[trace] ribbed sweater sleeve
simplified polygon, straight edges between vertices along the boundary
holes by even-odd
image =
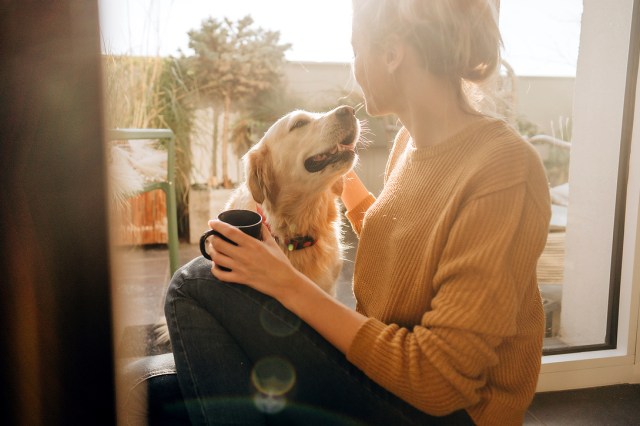
[[[358,310],[370,318],[359,331],[347,354],[348,358],[374,380],[417,408],[434,415],[443,415],[464,407],[478,424],[520,424],[534,392],[540,365],[544,318],[534,268],[546,240],[550,211],[545,173],[535,152],[500,122],[489,121],[468,129],[445,143],[425,151],[418,150],[409,143],[388,168],[385,189],[365,213],[354,274],[354,289]]]
[[[361,201],[358,205],[353,208],[345,213],[345,215],[349,221],[355,234],[359,237],[362,228],[363,222],[366,212],[371,205],[375,202],[375,197],[370,192],[367,197]]]
[[[363,222],[366,212],[376,200],[375,196],[369,192],[369,195],[356,206],[345,213],[345,215],[349,221],[356,235],[359,237]],[[390,169],[392,169],[398,157],[404,149],[409,138],[409,134],[403,126],[394,139],[394,143],[385,168],[385,182]]]

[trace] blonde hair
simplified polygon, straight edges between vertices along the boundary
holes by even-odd
[[[353,0],[353,19],[354,31],[368,34],[371,47],[382,46],[390,35],[399,36],[415,48],[424,67],[432,74],[448,79],[458,91],[461,98],[466,104],[470,100],[464,95],[470,83],[480,84],[494,76],[501,62],[500,52],[502,41],[498,25],[497,12],[494,0]]]

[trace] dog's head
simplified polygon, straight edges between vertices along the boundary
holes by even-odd
[[[354,149],[360,135],[360,125],[353,108],[348,106],[342,106],[326,113],[313,113],[305,111],[294,111],[284,116],[271,126],[262,138],[243,158],[245,165],[248,186],[255,201],[261,203],[267,200],[274,203],[284,187],[290,196],[296,193],[315,193],[332,187],[337,196],[342,192],[342,181],[340,177],[349,171],[358,159]]]

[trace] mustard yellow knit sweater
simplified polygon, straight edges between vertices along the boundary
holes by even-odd
[[[433,415],[442,415],[465,408],[476,424],[499,425],[521,424],[534,393],[540,368],[544,323],[544,313],[536,279],[536,263],[546,241],[550,212],[548,183],[539,157],[535,150],[500,120],[486,118],[476,122],[445,142],[426,148],[416,148],[405,129],[399,131],[388,159],[384,187],[377,199],[371,196],[346,214],[359,238],[355,266],[353,288],[357,303],[356,309],[370,318],[359,330],[347,354],[347,358],[378,383],[417,408]]]

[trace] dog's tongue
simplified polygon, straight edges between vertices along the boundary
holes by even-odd
[[[316,155],[312,157],[312,160],[317,162],[324,161],[328,158],[329,155],[333,155],[337,153],[339,149],[337,145],[325,152]]]

